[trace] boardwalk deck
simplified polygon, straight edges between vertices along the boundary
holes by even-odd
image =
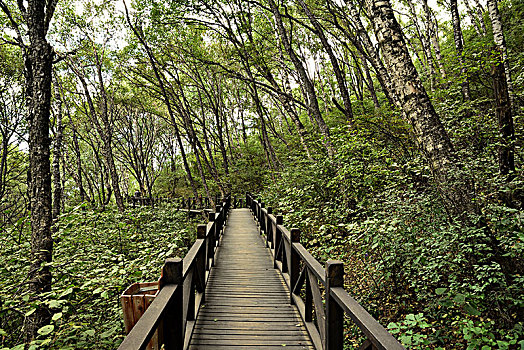
[[[302,320],[295,307],[289,304],[289,292],[280,273],[273,267],[273,263],[248,209],[234,209],[230,212],[228,222],[214,267],[211,271],[206,291],[206,303],[200,310],[190,342],[189,350],[228,349],[303,349],[314,350],[313,346]]]

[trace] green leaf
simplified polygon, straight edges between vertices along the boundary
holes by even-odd
[[[37,333],[43,336],[50,334],[54,329],[54,325],[47,325],[45,326],[44,326],[39,329],[38,329]]]
[[[7,332],[0,328],[0,336],[7,336]]]
[[[52,308],[59,308],[61,304],[61,301],[57,300],[51,300],[49,303],[49,307]]]
[[[25,317],[27,317],[33,314],[36,310],[36,308],[33,308],[31,309],[24,314]]]
[[[456,303],[460,304],[464,304],[465,300],[465,296],[462,294],[457,294],[453,299]]]
[[[63,314],[61,313],[63,312],[61,312],[54,314],[52,317],[52,321],[55,321],[61,318]]]
[[[88,329],[90,330],[86,330],[84,333],[84,335],[89,336],[87,337],[91,337],[95,334],[95,330],[93,329]]]
[[[73,288],[72,287],[65,290],[65,291],[60,294],[59,298],[63,298],[63,297],[68,295],[72,293],[73,292]]]
[[[435,292],[437,295],[441,295],[445,293],[447,289],[448,288],[437,288],[435,291]]]
[[[478,316],[481,314],[479,311],[470,304],[468,303],[467,302],[464,306],[465,311],[469,314],[471,315]]]

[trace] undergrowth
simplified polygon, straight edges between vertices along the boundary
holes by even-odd
[[[163,262],[168,257],[183,257],[195,239],[197,220],[189,221],[186,214],[171,206],[154,209],[147,207],[127,210],[124,215],[112,210],[100,212],[88,209],[81,205],[61,215],[55,238],[52,267],[53,281],[52,291],[46,294],[43,301],[32,300],[27,292],[26,281],[29,263],[30,235],[24,231],[20,236],[13,227],[0,234],[0,255],[2,260],[0,267],[0,349],[24,350],[23,327],[25,317],[33,313],[38,302],[45,302],[53,313],[52,323],[39,329],[39,338],[31,344],[30,349],[115,349],[124,338],[124,328],[119,297],[125,288],[132,283],[158,280]]]
[[[284,226],[301,228],[303,245],[322,263],[330,259],[339,259],[345,263],[346,288],[361,304],[407,347],[413,349],[524,349],[524,296],[523,260],[524,254],[524,217],[521,211],[501,204],[496,199],[505,186],[498,183],[488,155],[467,160],[468,170],[475,174],[478,196],[482,209],[481,216],[472,219],[476,226],[467,227],[449,218],[436,189],[432,184],[429,169],[416,154],[410,153],[408,144],[405,153],[396,153],[389,142],[362,131],[338,134],[337,154],[334,159],[291,164],[268,182],[261,194],[262,201],[277,214],[284,214]],[[361,344],[358,333],[348,326],[346,346],[352,348]],[[523,182],[516,180],[512,186],[522,186]]]

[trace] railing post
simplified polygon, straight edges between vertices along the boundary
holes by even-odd
[[[268,207],[267,210],[267,216],[264,224],[265,226],[266,245],[267,248],[268,246],[268,237],[270,236],[269,232],[272,232],[273,229],[271,221],[269,218],[269,215],[273,213],[272,208],[273,207]],[[261,233],[262,235],[262,232]]]
[[[197,225],[197,239],[203,239],[204,241],[203,248],[197,257],[196,264],[196,271],[197,275],[196,282],[197,280],[196,287],[197,292],[202,293],[202,303],[206,302],[205,301],[205,287],[206,273],[207,249],[208,239],[206,239],[207,225]]]
[[[215,241],[217,234],[216,235],[217,225],[216,218],[217,214],[215,213],[209,213],[209,221],[214,223],[213,227],[215,227],[213,231],[209,233],[207,241],[207,271],[211,270],[211,267],[214,266],[214,249],[216,245]],[[211,263],[209,263],[210,258],[211,259]]]
[[[263,202],[261,202],[260,205],[258,219],[260,226],[260,230],[266,232],[265,224],[264,220],[263,213],[262,209],[265,208],[265,203]]]
[[[278,268],[276,262],[278,261],[282,261],[281,257],[282,255],[281,250],[285,248],[281,245],[280,250],[277,255],[277,251],[280,243],[281,244],[282,244],[281,239],[282,239],[281,235],[281,231],[278,229],[278,225],[282,225],[283,223],[283,216],[281,215],[277,215],[276,218],[276,223],[274,229],[275,230],[271,230],[271,237],[272,247],[274,250],[274,268]]]
[[[288,257],[287,256],[288,262],[289,273],[290,279],[290,303],[294,305],[293,294],[293,290],[298,280],[299,275],[300,271],[300,257],[294,248],[294,243],[300,243],[300,230],[297,228],[291,228],[290,233],[291,238],[290,249],[290,253]]]
[[[163,327],[164,345],[166,350],[183,350],[185,331],[183,321],[183,277],[182,272],[183,264],[183,260],[179,258],[170,258],[166,260],[162,270],[162,276],[160,282],[160,288],[167,284],[177,284],[178,286],[176,292],[171,301],[168,305],[163,320]]]
[[[344,310],[334,301],[330,294],[331,288],[334,287],[343,287],[344,283],[344,269],[342,261],[331,260],[326,263],[325,277],[326,281],[325,304],[326,309],[325,330],[325,350],[343,350]]]
[[[220,234],[222,229],[223,223],[223,217],[221,211],[222,208],[221,205],[216,205],[215,210],[215,242],[217,246],[218,246]]]

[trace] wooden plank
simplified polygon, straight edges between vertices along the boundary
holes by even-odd
[[[200,310],[195,323],[189,349],[273,349],[285,347],[289,349],[313,349],[312,343],[296,307],[290,304],[289,291],[282,276],[273,266],[273,260],[258,232],[258,229],[248,209],[233,209],[230,214],[215,262],[215,267],[211,270],[206,288],[206,303]],[[264,216],[268,210],[262,208],[261,212]]]

